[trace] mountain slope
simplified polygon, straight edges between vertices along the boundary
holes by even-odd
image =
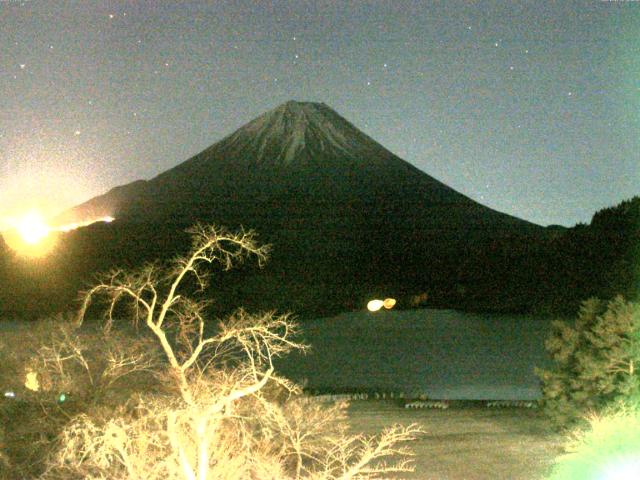
[[[429,290],[434,298],[445,297],[460,288],[455,279],[464,254],[473,245],[483,245],[493,239],[544,235],[544,228],[480,205],[394,155],[324,104],[291,101],[267,112],[190,159],[148,181],[141,181],[122,186],[66,212],[59,221],[76,221],[109,214],[117,218],[113,225],[77,235],[92,243],[91,251],[101,252],[86,269],[108,266],[111,262],[133,264],[156,257],[168,258],[185,247],[186,240],[175,233],[197,221],[256,229],[263,240],[273,245],[273,260],[266,271],[243,277],[245,287],[234,284],[235,293],[248,292],[267,306],[293,305],[297,310],[329,301],[342,305],[359,303],[360,299],[376,292],[395,294]]]
[[[460,228],[469,223],[485,227],[536,229],[532,224],[486,208],[448,187],[394,155],[324,104],[294,102],[290,101],[262,115],[197,155],[147,182],[137,182],[117,188],[67,212],[63,218],[93,216],[97,213],[149,221],[198,212],[198,217],[209,212],[229,213],[241,210],[261,210],[266,214],[278,206],[273,203],[283,201],[282,207],[294,200],[321,208],[325,206],[332,209],[331,215],[341,215],[336,207],[357,208],[359,216],[366,216],[365,222],[380,223],[384,217],[394,214],[417,227],[432,226],[439,229],[441,221],[432,215],[434,207],[448,209],[446,216]],[[286,205],[298,211],[295,205]]]

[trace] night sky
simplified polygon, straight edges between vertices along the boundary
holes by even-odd
[[[516,2],[346,1],[237,2],[0,0],[0,220],[35,206],[50,214],[135,179],[152,177],[192,156],[258,115],[290,99],[324,102],[393,152],[439,180],[487,206],[537,223],[567,225],[589,221],[595,211],[640,193],[640,1],[520,1]]]

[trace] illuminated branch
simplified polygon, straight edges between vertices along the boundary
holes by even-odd
[[[186,255],[176,258],[167,269],[151,263],[134,272],[116,270],[103,277],[100,284],[85,292],[77,323],[82,324],[94,297],[101,296],[108,300],[106,328],[111,328],[118,303],[123,302],[133,306],[133,322],[142,320],[158,341],[168,362],[164,377],[171,380],[171,392],[179,392],[177,398],[169,396],[139,395],[132,415],[123,410],[120,417],[106,419],[100,426],[87,417],[80,417],[60,438],[62,449],[52,463],[52,475],[73,466],[80,478],[109,478],[157,480],[168,478],[195,480],[249,478],[256,480],[277,479],[288,480],[340,480],[379,478],[384,474],[411,471],[407,449],[395,445],[415,438],[420,431],[415,425],[388,429],[376,438],[347,436],[343,405],[330,407],[300,396],[301,388],[275,373],[274,359],[294,350],[304,351],[307,347],[294,339],[299,330],[288,315],[276,315],[273,311],[253,316],[241,308],[219,324],[215,336],[205,337],[205,312],[209,302],[193,300],[181,292],[186,277],[193,277],[201,292],[208,285],[204,267],[216,262],[225,270],[251,256],[261,265],[266,260],[268,249],[257,244],[253,232],[230,233],[225,230],[199,224],[189,230],[193,238],[192,250]],[[141,357],[114,354],[109,357],[109,367],[123,372],[149,368]],[[386,464],[385,459],[401,457],[396,463]]]

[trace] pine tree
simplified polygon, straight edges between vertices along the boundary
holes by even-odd
[[[615,400],[636,397],[640,389],[640,379],[637,372],[640,359],[640,305],[628,302],[619,296],[607,303],[594,298],[584,301],[573,327],[562,321],[553,322],[551,335],[545,342],[546,348],[555,364],[552,369],[535,371],[542,381],[545,412],[557,426],[569,426],[582,418],[590,411],[598,412]]]

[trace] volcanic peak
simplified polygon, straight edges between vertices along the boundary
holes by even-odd
[[[317,155],[337,155],[343,158],[355,158],[363,147],[369,148],[376,143],[323,103],[289,101],[258,117],[223,140],[224,148],[235,152],[250,151],[255,161],[262,163],[288,165],[303,158],[309,162]]]

